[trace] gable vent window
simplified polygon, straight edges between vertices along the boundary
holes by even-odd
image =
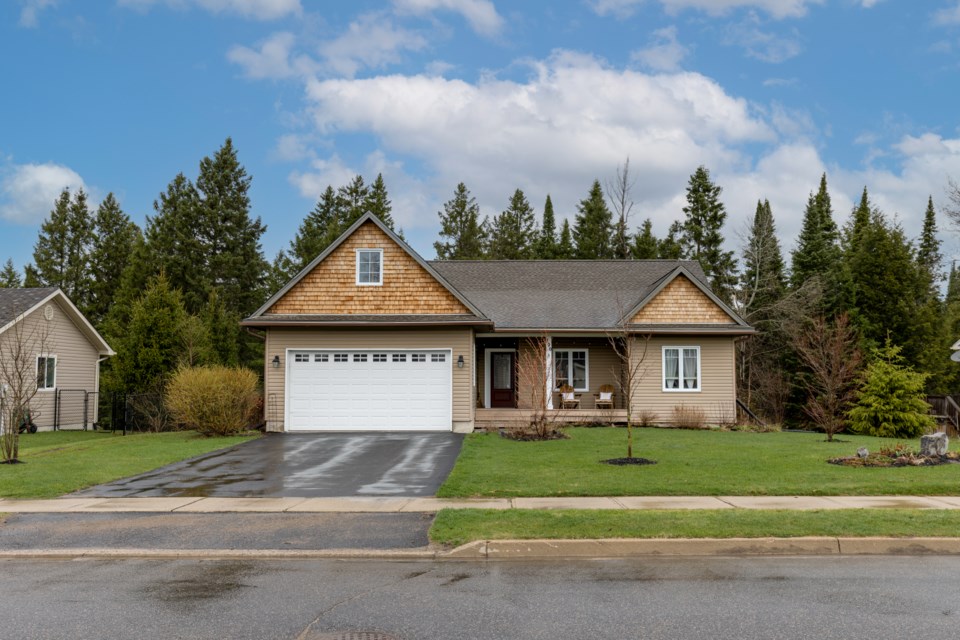
[[[358,249],[356,253],[356,284],[366,286],[377,286],[382,285],[382,265],[383,251],[380,249]]]

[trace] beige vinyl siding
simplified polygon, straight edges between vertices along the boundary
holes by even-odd
[[[42,429],[52,429],[54,425],[56,390],[61,390],[61,400],[60,429],[83,428],[84,418],[84,392],[97,392],[99,354],[86,337],[63,310],[57,300],[48,303],[53,307],[53,317],[49,322],[44,318],[43,307],[39,308],[23,320],[22,324],[7,330],[0,339],[14,340],[18,332],[22,339],[29,339],[31,356],[30,375],[36,375],[36,357],[42,354],[56,357],[56,389],[38,390],[31,404],[31,409],[36,424]],[[88,428],[97,418],[97,404],[95,394],[89,397]]]
[[[645,362],[650,364],[641,366],[645,372],[634,400],[634,412],[649,411],[655,413],[657,421],[670,423],[674,406],[696,407],[703,410],[708,423],[721,423],[732,422],[736,416],[735,360],[734,341],[733,337],[689,336],[676,337],[668,336],[654,336],[647,343]],[[685,391],[663,391],[663,350],[665,346],[673,347],[700,346],[700,375],[701,389],[695,392]],[[635,338],[641,343],[635,351],[639,354],[644,353],[643,338]]]
[[[356,349],[452,349],[452,372],[453,422],[472,425],[474,418],[473,357],[473,331],[469,328],[269,328],[266,332],[265,357],[265,407],[269,430],[282,430],[284,420],[286,349],[319,349],[340,348],[345,350]],[[275,355],[280,357],[280,366],[274,369],[271,363]],[[456,362],[461,355],[464,359],[464,368],[458,368]]]
[[[588,350],[588,392],[577,392],[580,396],[580,408],[585,409],[595,409],[595,400],[601,386],[605,384],[613,385],[615,390],[614,395],[616,409],[622,407],[620,390],[617,380],[621,367],[619,359],[610,344],[608,338],[553,338],[553,350]],[[559,394],[554,394],[554,406],[559,408]]]

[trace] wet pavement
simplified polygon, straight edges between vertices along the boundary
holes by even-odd
[[[360,432],[356,433],[270,434],[253,441],[160,468],[140,475],[93,487],[71,494],[75,497],[316,497],[371,496],[425,497],[434,495],[453,467],[461,447],[463,435],[450,433],[406,433]]]

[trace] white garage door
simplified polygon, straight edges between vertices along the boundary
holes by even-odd
[[[326,350],[290,350],[287,354],[287,430],[452,430],[452,354],[450,350]]]

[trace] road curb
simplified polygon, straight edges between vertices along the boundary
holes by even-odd
[[[490,540],[474,541],[452,549],[436,548],[410,549],[332,549],[310,550],[268,549],[137,549],[93,548],[0,550],[0,559],[205,559],[308,559],[498,561],[528,560],[692,556],[839,556],[879,555],[898,556],[935,555],[960,555],[960,538],[881,538],[799,537],[795,538],[659,539],[522,540]]]

